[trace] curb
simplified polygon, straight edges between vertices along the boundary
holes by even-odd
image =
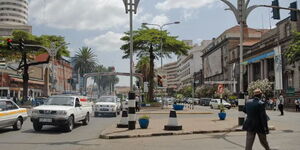
[[[215,114],[212,112],[175,112],[178,114]],[[135,114],[169,114],[169,112],[138,112]]]
[[[243,132],[245,131],[241,128],[237,128],[235,129],[216,130],[212,130],[208,131],[204,130],[194,131],[174,132],[169,132],[157,133],[145,134],[127,135],[111,135],[103,134],[101,133],[99,137],[101,139],[115,139],[132,138],[147,137],[164,136],[182,135],[200,134],[220,133],[227,132]],[[275,130],[277,129],[273,126],[271,126],[270,125],[269,130]]]

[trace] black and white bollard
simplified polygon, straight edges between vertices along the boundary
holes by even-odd
[[[123,110],[122,112],[122,116],[119,124],[117,124],[117,128],[128,128],[128,115],[127,111]]]
[[[129,101],[128,99],[128,128],[129,130],[133,130],[135,129],[136,121],[136,117],[135,104],[136,106],[135,97],[135,93],[133,92],[129,92],[128,97]]]
[[[239,113],[238,114],[238,124],[239,126],[243,125],[245,118],[245,112],[244,114],[243,110],[245,106],[245,99],[243,94],[241,94],[238,100],[238,109]]]
[[[172,131],[177,130],[182,130],[182,126],[180,125],[178,125],[176,111],[172,110],[171,109],[169,117],[168,124],[164,126],[164,130],[174,130]]]

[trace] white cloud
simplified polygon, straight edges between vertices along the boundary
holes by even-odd
[[[88,47],[96,48],[94,49],[99,52],[100,51],[112,52],[113,51],[119,51],[121,46],[125,43],[119,39],[125,34],[117,33],[115,33],[110,31],[106,33],[98,36],[91,39],[85,39],[84,42]]]
[[[169,18],[165,15],[163,14],[161,15],[156,16],[152,19],[151,23],[158,24],[162,25],[163,24],[170,22]]]
[[[114,27],[118,27],[127,23],[128,21],[128,15],[125,14],[125,9],[122,1],[118,0],[56,0],[51,0],[46,1],[42,0],[30,0],[30,21],[34,24],[44,24],[53,28],[66,29],[89,30],[102,30],[109,29]]]
[[[212,3],[216,1],[217,0],[166,0],[163,2],[157,3],[155,7],[158,9],[164,10],[168,10],[178,8],[190,9],[191,8],[198,8],[202,7],[207,6]]]

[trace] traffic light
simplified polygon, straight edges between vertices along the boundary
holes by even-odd
[[[273,15],[273,19],[275,19],[279,20],[280,18],[280,9],[278,8],[272,8]],[[277,0],[273,0],[272,2],[272,6],[276,6],[279,7],[279,1]]]
[[[163,83],[162,78],[160,75],[157,75],[157,83],[158,87],[163,87]]]
[[[24,43],[24,39],[21,38],[19,41],[19,46],[20,50],[24,50],[24,46],[25,48]]]
[[[12,41],[14,41],[12,39],[8,38],[7,41],[7,45],[9,49],[13,49]]]
[[[290,13],[290,17],[291,21],[297,21],[297,11],[291,10]],[[297,1],[290,3],[290,8],[297,9]]]

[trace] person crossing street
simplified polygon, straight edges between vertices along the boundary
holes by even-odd
[[[258,135],[260,142],[262,145],[266,150],[270,150],[269,144],[267,140],[267,134],[269,134],[268,122],[269,118],[266,113],[265,107],[265,103],[262,99],[262,91],[259,89],[255,89],[254,92],[254,98],[247,101],[243,111],[247,114],[246,120],[245,121],[243,125],[243,130],[247,130],[246,139],[246,145],[245,150],[252,150],[252,149],[256,134]]]

